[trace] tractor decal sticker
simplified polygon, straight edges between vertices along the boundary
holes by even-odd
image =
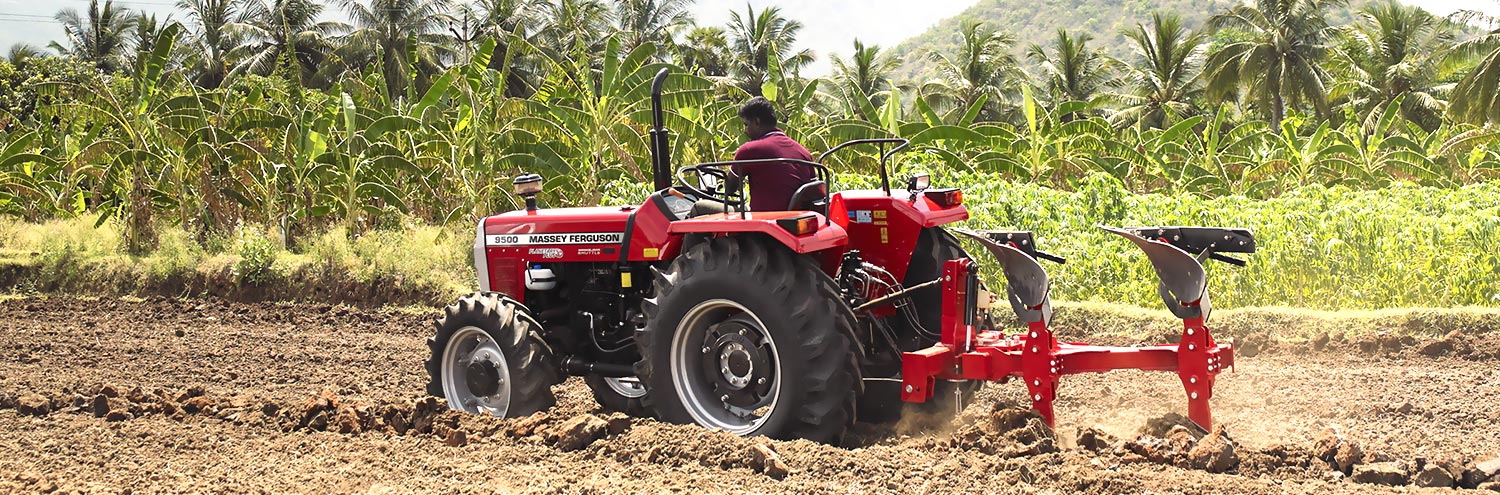
[[[871,223],[873,220],[872,210],[857,210],[850,212],[850,219],[856,223]]]
[[[487,235],[486,238],[488,246],[546,245],[571,244],[618,244],[622,242],[623,233],[617,232],[600,232],[598,233],[568,233],[546,234],[507,234]]]
[[[545,259],[558,259],[564,256],[563,250],[558,248],[533,248],[528,251],[528,254],[533,255],[540,256]]]
[[[580,256],[585,256],[598,255],[602,254],[602,248],[580,248],[575,252]]]
[[[644,248],[643,251],[643,257],[648,258],[659,258],[659,248]]]

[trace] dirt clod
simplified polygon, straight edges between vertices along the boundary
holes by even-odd
[[[544,435],[548,442],[553,444],[563,451],[573,451],[585,447],[604,436],[608,425],[606,421],[590,414],[580,414],[554,428],[547,430]]]
[[[1317,351],[1321,351],[1325,349],[1329,343],[1331,339],[1328,333],[1324,332],[1319,334],[1311,340],[1312,348]]]
[[[108,398],[115,398],[119,397],[119,393],[116,387],[110,384],[106,384],[99,387],[98,394],[102,395]]]
[[[1436,465],[1428,465],[1415,476],[1412,481],[1414,485],[1421,487],[1452,487],[1455,481],[1451,474],[1445,469]]]
[[[455,429],[448,432],[447,436],[443,439],[445,444],[450,447],[460,447],[468,443],[467,435],[463,430]]]
[[[1055,434],[1045,423],[1039,414],[1028,408],[1006,403],[996,403],[992,408],[971,408],[955,420],[957,426],[947,442],[951,446],[1009,458],[1036,455],[1058,451]]]
[[[1406,471],[1398,462],[1377,462],[1357,466],[1353,468],[1350,480],[1360,483],[1394,486],[1406,485],[1408,481]]]
[[[774,450],[770,446],[765,443],[757,443],[752,445],[750,450],[751,456],[751,460],[750,464],[754,470],[761,472],[775,479],[783,479],[790,473],[790,469]]]
[[[51,412],[50,401],[45,397],[35,394],[30,394],[20,397],[17,401],[17,409],[20,414],[25,415],[42,416]]]
[[[1086,450],[1098,452],[1107,450],[1117,443],[1118,439],[1096,428],[1083,428],[1078,431],[1076,443],[1078,447]]]
[[[632,421],[628,415],[617,412],[609,415],[606,420],[607,424],[607,434],[611,436],[623,433],[631,427]]]
[[[510,435],[517,437],[525,437],[539,433],[539,430],[549,421],[549,415],[544,412],[536,412],[526,417],[517,419],[513,421],[508,429]]]
[[[109,414],[110,408],[107,395],[102,393],[95,396],[92,400],[91,408],[92,414],[96,417],[104,417]]]
[[[1189,461],[1193,468],[1205,470],[1214,473],[1223,473],[1235,468],[1239,462],[1234,443],[1225,433],[1221,427],[1215,426],[1211,433],[1198,441],[1188,454]]]
[[[1345,437],[1338,427],[1328,427],[1320,434],[1314,449],[1315,456],[1329,463],[1332,468],[1350,475],[1352,466],[1362,461],[1364,456],[1363,451],[1358,442]]]

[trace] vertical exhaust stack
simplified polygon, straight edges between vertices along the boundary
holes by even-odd
[[[668,139],[668,131],[664,125],[664,112],[661,101],[662,87],[669,73],[669,69],[663,68],[656,74],[652,86],[651,100],[652,106],[653,126],[649,132],[652,157],[652,173],[655,191],[671,187],[672,177],[670,166],[670,147]]]

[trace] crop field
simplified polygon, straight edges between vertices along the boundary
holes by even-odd
[[[1500,454],[1493,440],[1500,436],[1500,338],[1482,325],[1435,336],[1430,326],[1401,336],[1373,333],[1262,341],[1221,378],[1213,401],[1222,432],[1203,438],[1171,428],[1183,397],[1174,377],[1134,372],[1069,377],[1060,391],[1058,428],[1052,433],[1016,402],[1025,389],[1016,384],[990,384],[955,418],[858,427],[839,445],[753,439],[603,412],[580,381],[558,385],[559,406],[544,414],[505,420],[453,413],[422,393],[431,310],[366,310],[310,304],[241,304],[182,300],[10,298],[0,303],[0,321],[7,334],[0,352],[0,490],[22,492],[116,492],[621,493],[662,492],[937,493],[1412,493],[1380,484],[1446,475],[1461,480],[1480,462]],[[1091,335],[1064,323],[1061,335],[1124,344],[1134,340],[1117,335]]]

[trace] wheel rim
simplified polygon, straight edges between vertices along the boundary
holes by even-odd
[[[444,395],[450,408],[471,413],[487,414],[499,417],[506,415],[510,401],[510,374],[508,364],[498,344],[483,330],[471,326],[459,329],[448,341],[443,355],[442,370]]]
[[[722,299],[701,302],[686,313],[673,336],[670,359],[670,367],[673,384],[687,412],[699,425],[725,430],[740,436],[752,434],[764,424],[778,405],[782,371],[775,344],[765,326],[755,314],[736,302]]]
[[[636,377],[604,377],[603,379],[612,391],[621,396],[628,398],[639,398],[646,395],[646,389],[643,383]]]

